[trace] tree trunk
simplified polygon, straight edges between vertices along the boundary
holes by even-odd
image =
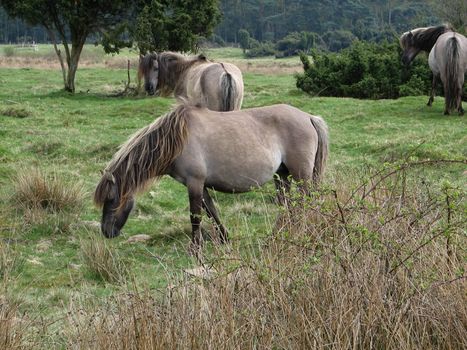
[[[75,77],[78,66],[79,60],[86,38],[85,36],[79,38],[76,42],[72,42],[72,47],[70,56],[68,61],[68,65],[67,82],[65,88],[68,91],[74,93],[75,91]]]
[[[73,93],[75,92],[75,78],[79,60],[87,35],[84,32],[81,36],[76,36],[72,39],[71,50],[70,49],[67,40],[63,31],[58,31],[61,38],[65,53],[66,65],[60,49],[58,48],[54,31],[47,28],[49,35],[53,42],[55,51],[59,60],[61,67],[63,78],[65,91]]]
[[[56,40],[55,34],[53,31],[46,27],[48,34],[53,43],[54,49],[56,53],[60,63],[61,67],[62,73],[65,89],[66,89],[67,83],[67,75],[65,66],[63,58],[61,54],[61,50],[58,48]]]

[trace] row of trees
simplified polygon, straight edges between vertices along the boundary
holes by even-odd
[[[340,31],[347,36],[352,36],[360,40],[380,42],[386,39],[392,39],[395,35],[412,28],[438,24],[442,21],[450,22],[458,31],[464,31],[467,24],[467,1],[463,0],[241,0],[221,0],[221,8],[223,15],[223,20],[216,29],[216,33],[226,42],[239,42],[238,33],[241,29],[248,31],[251,37],[260,42],[270,41],[275,42],[283,38],[292,32],[313,32],[323,36],[331,37],[333,33]],[[327,42],[332,44],[332,38]]]
[[[241,28],[247,30],[253,38],[259,41],[276,41],[284,37],[289,33],[303,31],[314,32],[322,35],[331,31],[343,30],[349,31],[359,39],[380,41],[395,32],[405,31],[409,26],[419,26],[438,22],[438,18],[434,14],[429,0],[421,1],[395,0],[266,0],[249,0],[243,1],[221,0],[221,6],[224,17],[223,22],[216,28],[216,33],[228,42],[237,41],[236,35]]]

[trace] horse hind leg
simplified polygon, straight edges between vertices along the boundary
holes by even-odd
[[[434,100],[435,93],[437,85],[437,82],[439,78],[436,74],[433,73],[432,84],[430,95],[427,105],[427,106],[431,107]]]
[[[462,98],[463,97],[459,96],[458,107],[459,105],[458,110],[459,116],[463,116],[464,114],[464,110],[462,106]]]
[[[459,116],[460,116],[464,115],[464,110],[462,106],[462,99],[463,91],[464,79],[461,79],[459,89],[459,93],[457,97],[457,101],[458,111]]]
[[[220,242],[223,244],[228,242],[228,232],[222,224],[219,217],[216,207],[207,189],[205,187],[203,190],[203,207],[207,213],[208,217],[214,219],[216,226],[216,230],[219,234]]]
[[[290,177],[289,179],[290,173],[287,167],[282,163],[275,175],[274,180],[275,185],[276,189],[276,199],[279,205],[285,205],[287,196],[290,192],[291,186]]]
[[[314,158],[311,163],[306,166],[303,164],[298,164],[295,166],[287,165],[288,168],[293,180],[297,183],[297,186],[301,194],[305,196],[310,196],[313,188],[313,176]]]

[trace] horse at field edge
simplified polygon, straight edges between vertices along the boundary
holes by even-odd
[[[202,244],[200,225],[202,208],[214,223],[222,244],[228,240],[228,234],[220,219],[208,189],[229,193],[248,192],[274,178],[277,191],[290,191],[291,179],[298,181],[302,191],[306,193],[321,180],[327,158],[329,141],[326,123],[320,117],[311,115],[289,105],[278,105],[227,112],[219,112],[184,104],[180,104],[173,110],[137,132],[119,149],[105,169],[94,193],[94,202],[102,208],[101,230],[106,238],[118,237],[134,205],[134,196],[154,180],[166,174],[188,187],[192,233],[190,249],[196,253]]]
[[[463,115],[464,111],[462,107],[462,97],[465,71],[467,71],[467,38],[459,33],[454,32],[450,26],[446,25],[414,29],[403,34],[400,38],[400,44],[403,50],[402,61],[405,65],[409,65],[421,50],[429,53],[428,63],[433,73],[432,87],[427,105],[431,106],[433,102],[437,82],[440,78],[443,84],[445,96],[445,107],[444,114],[447,115],[454,109],[458,111],[459,115]]]
[[[163,52],[161,53],[150,53],[140,58],[138,73],[139,79],[144,78],[144,87],[146,92],[151,95],[158,93],[162,96],[168,96],[174,93],[175,97],[181,97],[196,105],[200,105],[216,111],[240,110],[242,104],[244,88],[242,74],[238,67],[229,63],[219,63],[211,62],[203,55],[188,57],[172,52]]]

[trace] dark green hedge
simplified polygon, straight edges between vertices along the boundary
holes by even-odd
[[[379,44],[364,42],[354,42],[351,46],[337,53],[320,53],[312,51],[313,63],[303,53],[300,57],[304,67],[304,73],[296,75],[296,83],[297,87],[313,95],[362,98],[376,99],[385,98],[397,98],[401,96],[416,95],[427,95],[431,86],[431,73],[424,54],[420,54],[409,68],[404,67],[401,62],[401,52],[397,42]]]

